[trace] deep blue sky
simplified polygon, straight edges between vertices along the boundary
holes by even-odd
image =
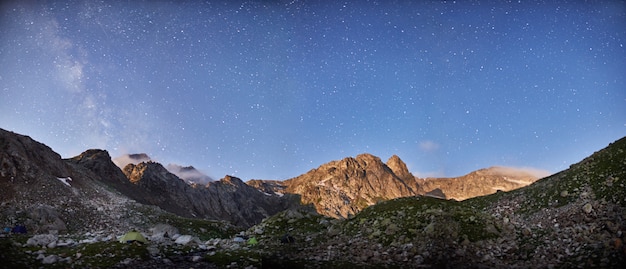
[[[288,179],[330,161],[367,152],[386,160],[393,154],[400,156],[417,176],[458,176],[477,169],[497,165],[537,168],[556,173],[626,134],[626,8],[623,1],[511,1],[449,1],[445,2],[405,1],[294,1],[205,2],[154,1],[47,1],[26,4],[4,0],[0,6],[0,127],[30,136],[69,158],[91,148],[107,149],[114,158],[122,154],[145,152],[158,162],[192,165],[216,179],[229,174],[245,179]]]

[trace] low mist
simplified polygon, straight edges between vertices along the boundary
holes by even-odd
[[[194,183],[203,185],[215,180],[198,170],[192,166],[183,166],[176,164],[168,164],[165,168],[171,173],[175,175],[181,179],[189,183]],[[137,154],[126,154],[112,159],[115,165],[122,169],[129,164],[138,164],[144,162],[154,161],[147,154],[143,153]]]

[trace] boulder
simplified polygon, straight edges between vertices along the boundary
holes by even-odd
[[[61,230],[63,231],[67,230],[66,224],[60,218],[58,213],[55,208],[47,205],[41,205],[31,208],[29,213],[30,217],[35,223],[38,228],[37,231],[47,231],[52,230],[57,232]]]
[[[26,245],[29,246],[46,246],[52,243],[57,241],[57,237],[53,235],[49,234],[37,234],[39,235],[35,235],[27,240]]]
[[[58,256],[54,255],[50,255],[43,258],[42,263],[45,264],[52,264],[57,262],[58,260]]]
[[[582,208],[583,211],[588,214],[592,212],[593,208],[591,204],[590,203],[586,203],[588,204],[585,204]]]
[[[176,234],[179,234],[179,230],[175,227],[171,225],[162,223],[154,226],[155,227],[151,229],[153,235],[158,235],[158,234],[170,236],[170,237]]]
[[[189,235],[180,235],[175,241],[176,244],[182,245],[186,245],[193,241],[195,241],[194,240],[193,236]]]

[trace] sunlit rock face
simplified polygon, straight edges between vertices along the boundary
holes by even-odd
[[[356,158],[350,157],[337,161],[332,161],[295,178],[284,181],[285,192],[298,194],[302,196],[302,203],[312,203],[319,213],[325,215],[337,218],[344,218],[355,214],[363,209],[380,201],[401,197],[415,195],[415,190],[410,187],[411,178],[405,165],[397,156],[389,162],[393,164],[392,168],[401,173],[402,178],[395,174],[393,170],[377,157],[370,154],[360,154]]]
[[[267,193],[288,193],[301,195],[302,203],[307,204],[312,204],[320,214],[336,218],[346,218],[359,212],[365,208],[378,202],[403,197],[418,195],[423,195],[446,199],[464,200],[469,198],[491,194],[500,191],[508,191],[526,186],[537,180],[537,176],[532,173],[518,169],[499,167],[494,167],[476,171],[464,176],[452,178],[434,178],[420,179],[411,174],[406,165],[398,156],[394,155],[384,164],[379,158],[370,154],[360,154],[356,158],[350,157],[324,164],[300,176],[284,181],[260,180],[250,180],[248,184]]]
[[[416,179],[417,183],[421,188],[421,193],[427,193],[439,190],[437,193],[441,192],[448,199],[453,199],[459,201],[475,197],[492,194],[498,191],[509,191],[526,186],[534,182],[538,179],[538,175],[519,169],[500,167],[493,167],[485,169],[477,170],[461,177],[447,178],[436,178]]]
[[[398,178],[402,179],[407,182],[412,180],[414,177],[409,171],[406,164],[396,155],[392,155],[386,163],[387,167],[389,167]]]

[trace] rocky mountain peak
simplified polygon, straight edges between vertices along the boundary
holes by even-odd
[[[380,158],[376,156],[369,153],[363,153],[358,155],[357,155],[355,159],[360,162],[364,164],[366,164],[372,162],[380,162]],[[345,159],[351,159],[351,157],[349,157]]]
[[[203,187],[197,184],[191,185],[169,171],[159,163],[149,161],[136,164],[131,163],[125,166],[123,170],[128,180],[138,187],[143,192],[151,195],[144,197],[145,203],[158,206],[163,209],[181,216],[190,217],[200,217],[214,219],[225,220],[235,225],[242,226],[250,226],[273,214],[299,203],[296,199],[284,199],[278,196],[267,196],[260,191],[244,183],[241,179],[231,176],[225,176],[222,180],[209,182]]]
[[[111,160],[111,156],[109,155],[108,151],[100,149],[88,149],[82,153],[70,159],[73,159],[79,161],[85,159],[95,159],[93,158],[100,159],[107,159]]]
[[[338,161],[329,162],[298,177],[287,180],[283,183],[286,187],[284,191],[301,195],[303,203],[312,203],[318,212],[325,215],[338,218],[345,218],[379,201],[413,195],[415,194],[414,190],[377,157],[366,153],[355,157],[348,157]]]
[[[147,162],[143,162],[136,164],[129,164],[124,167],[123,171],[126,176],[131,182],[135,183],[139,183],[143,180],[142,184],[150,184],[145,181],[154,181],[156,180],[172,184],[181,183],[186,183],[175,175],[171,173],[164,167],[160,163],[149,161]]]
[[[241,186],[246,184],[239,178],[233,176],[227,175],[219,181],[222,183],[223,183],[235,186]]]
[[[0,169],[0,179],[19,180],[27,178],[41,178],[41,175],[53,175],[57,177],[65,177],[70,173],[67,165],[61,161],[61,156],[55,152],[49,147],[36,141],[29,137],[0,129]]]
[[[413,176],[409,171],[406,164],[396,155],[392,155],[388,160],[386,164],[393,172],[396,175],[400,178],[405,179],[405,180],[409,179],[409,180],[413,178]]]
[[[99,149],[90,149],[74,157],[69,159],[70,162],[80,165],[98,173],[104,176],[109,179],[115,178],[125,180],[120,170],[113,163],[108,151]]]

